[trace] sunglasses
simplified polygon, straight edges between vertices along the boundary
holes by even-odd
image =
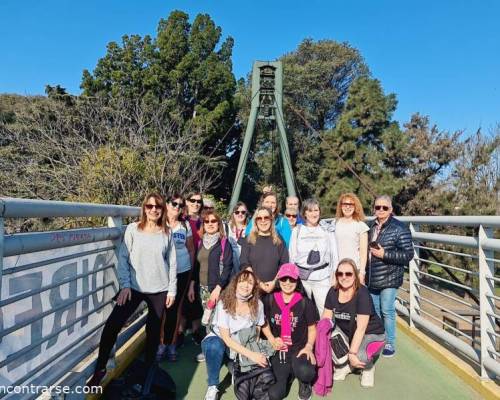
[[[234,211],[235,216],[236,215],[240,215],[240,214],[242,215],[246,215],[247,212],[246,211],[242,211],[236,210],[238,211]]]
[[[297,214],[291,214],[285,213],[285,216],[288,218],[297,218]]]
[[[155,209],[162,210],[163,208],[164,207],[160,205],[146,204],[145,203],[145,208],[148,210],[152,210],[153,208]]]
[[[348,278],[353,277],[354,273],[352,272],[346,272],[338,271],[334,274],[338,277],[346,277]]]
[[[218,223],[218,220],[216,219],[205,219],[204,222],[206,224],[213,224]]]
[[[341,203],[342,206],[347,207],[355,207],[355,204],[353,203]]]
[[[203,201],[201,200],[203,199],[194,199],[190,198],[187,200],[191,203],[196,203],[200,205],[201,205]]]
[[[271,217],[269,216],[259,216],[254,219],[258,222],[263,222],[270,221],[271,219]]]
[[[284,278],[279,278],[279,281],[285,283],[287,282],[292,283],[296,283],[297,281],[298,280],[291,277],[282,277]]]
[[[184,204],[180,202],[176,202],[172,201],[170,203],[172,207],[177,208],[183,208],[184,206]]]
[[[391,208],[389,206],[381,205],[376,205],[375,204],[374,209],[378,211],[382,209],[382,210],[387,211]]]
[[[212,210],[215,208],[212,206],[206,206],[205,205],[204,210]]]

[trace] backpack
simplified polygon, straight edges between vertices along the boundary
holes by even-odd
[[[240,272],[239,263],[235,263],[234,259],[235,255],[235,251],[234,247],[230,240],[226,237],[224,237],[221,241],[221,255],[219,261],[219,275],[222,275],[223,267],[224,269],[223,261],[226,244],[229,243],[233,256],[233,260],[231,269],[230,278],[231,279]],[[237,256],[239,254],[237,253],[236,253]]]

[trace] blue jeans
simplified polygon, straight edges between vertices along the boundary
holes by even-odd
[[[223,362],[224,356],[226,350],[226,346],[221,338],[217,336],[209,336],[204,338],[201,344],[202,351],[205,357],[207,371],[208,377],[208,386],[219,385],[219,376],[221,367]]]
[[[386,342],[394,347],[395,347],[396,321],[395,301],[397,292],[397,288],[387,288],[380,290],[374,290],[370,289],[370,294],[373,301],[375,310],[379,317],[381,317],[383,321],[386,335]]]

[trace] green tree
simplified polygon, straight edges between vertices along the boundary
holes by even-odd
[[[396,99],[394,94],[385,95],[378,80],[360,76],[351,86],[347,100],[335,128],[322,133],[322,151],[324,159],[324,165],[318,178],[316,195],[320,198],[325,211],[333,215],[339,194],[346,192],[353,192],[358,194],[363,204],[371,204],[374,195],[378,193],[396,194],[403,186],[403,180],[394,176],[392,167],[386,162],[387,154],[402,146],[404,139],[396,122],[392,120],[392,115],[396,107]]]

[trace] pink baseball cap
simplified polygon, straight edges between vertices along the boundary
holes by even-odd
[[[294,279],[298,279],[299,275],[299,271],[297,266],[293,263],[286,263],[281,266],[278,272],[277,277],[279,279],[286,277],[290,277]]]

